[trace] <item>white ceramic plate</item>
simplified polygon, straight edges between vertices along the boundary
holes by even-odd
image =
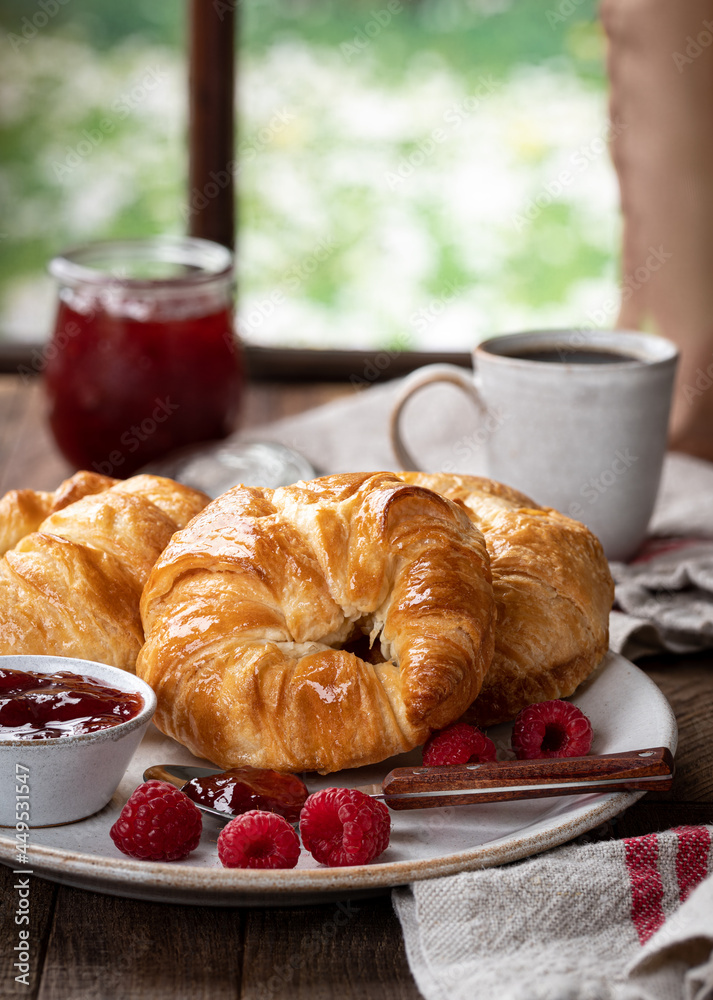
[[[347,896],[383,891],[388,887],[474,868],[489,867],[517,860],[564,843],[630,807],[643,793],[604,793],[440,809],[393,812],[391,845],[378,862],[367,866],[333,869],[321,867],[304,850],[295,870],[253,871],[223,869],[217,857],[216,840],[222,825],[206,816],[201,845],[186,861],[173,863],[142,862],[125,857],[114,847],[108,832],[127,798],[142,778],[143,769],[152,763],[203,763],[151,725],[113,799],[100,813],[71,825],[31,830],[27,855],[34,874],[61,883],[120,896],[199,905],[262,906],[320,902]],[[610,652],[595,672],[571,699],[590,717],[594,731],[593,753],[609,753],[658,746],[676,747],[676,724],[671,708],[659,689],[643,672],[622,657]],[[394,766],[420,762],[420,750],[375,766],[347,771],[326,777],[307,775],[309,790],[336,785],[352,786],[379,780]],[[15,868],[14,830],[0,829],[0,861]],[[499,747],[509,746],[509,726],[499,726],[489,732]]]

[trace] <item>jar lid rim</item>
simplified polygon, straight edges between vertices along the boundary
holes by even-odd
[[[64,284],[76,284],[113,285],[132,288],[149,288],[193,285],[232,277],[234,268],[234,255],[226,246],[197,237],[157,236],[144,238],[97,241],[70,248],[52,259],[47,266],[50,274]],[[132,262],[184,265],[192,270],[176,275],[153,277],[133,277],[121,273],[122,267]],[[102,267],[96,266],[93,262],[102,261]],[[112,270],[111,263],[116,261],[116,267]]]

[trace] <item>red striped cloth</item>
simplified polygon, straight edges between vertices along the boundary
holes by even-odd
[[[676,862],[676,872],[679,889],[679,898],[682,903],[687,899],[691,892],[709,873],[708,861],[711,850],[711,835],[707,827],[702,826],[674,828],[679,840],[678,852]]]
[[[664,923],[663,898],[663,883],[658,867],[658,839],[656,834],[625,840],[626,862],[632,895],[631,918],[641,943],[645,943]]]
[[[627,867],[632,897],[631,918],[641,943],[645,943],[664,924],[666,917],[663,906],[664,890],[662,874],[659,868],[659,834],[651,834],[646,836],[624,840]],[[685,901],[692,891],[709,873],[709,858],[711,851],[711,837],[707,826],[678,827],[672,831],[676,836],[675,876],[678,903]]]
[[[567,845],[512,865],[421,882],[394,892],[394,903],[402,925],[408,960],[420,991],[427,1000],[611,1000],[713,1000],[713,827],[687,826],[636,838]]]

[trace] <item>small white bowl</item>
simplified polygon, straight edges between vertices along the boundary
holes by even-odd
[[[66,824],[87,817],[104,807],[111,798],[144,734],[156,707],[156,697],[149,685],[131,673],[105,664],[67,657],[34,655],[0,655],[0,669],[49,674],[67,672],[88,677],[122,691],[141,694],[144,705],[136,716],[115,726],[92,733],[42,740],[3,739],[0,731],[0,826],[24,829],[24,822],[30,827]]]

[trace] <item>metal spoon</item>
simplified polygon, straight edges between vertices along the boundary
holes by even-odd
[[[238,483],[250,486],[264,486],[272,488],[290,485],[301,479],[312,479],[316,471],[302,455],[277,442],[246,442],[230,437],[214,443],[208,442],[188,446],[144,466],[140,471],[168,477],[202,491],[214,498]]]
[[[143,780],[159,780],[168,782],[180,789],[193,778],[202,778],[224,773],[220,768],[201,767],[175,764],[151,765],[143,773]],[[234,814],[219,810],[192,799],[195,805],[203,812],[211,815],[226,823],[233,818]]]

